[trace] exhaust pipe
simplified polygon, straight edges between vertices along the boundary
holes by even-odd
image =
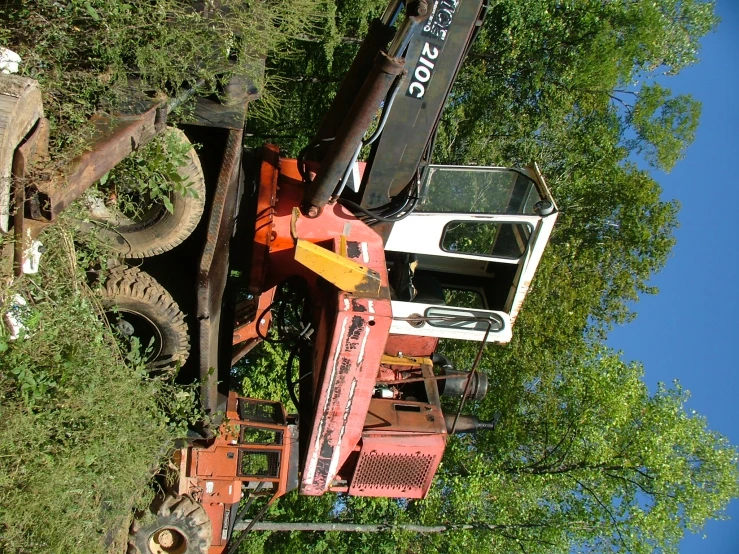
[[[494,430],[496,426],[498,418],[495,418],[491,421],[481,421],[477,416],[459,416],[454,434],[476,432],[479,430]],[[455,415],[453,414],[444,414],[445,421],[446,425],[447,433],[451,434],[454,423]]]

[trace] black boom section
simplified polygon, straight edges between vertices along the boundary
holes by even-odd
[[[423,29],[412,38],[405,57],[408,71],[393,105],[383,132],[373,147],[361,187],[361,205],[365,208],[375,208],[387,204],[391,198],[403,190],[413,178],[426,148],[434,133],[450,90],[469,45],[484,16],[487,0],[436,0],[430,7],[432,11]]]

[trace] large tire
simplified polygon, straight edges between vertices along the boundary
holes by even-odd
[[[154,522],[143,526],[135,519],[132,525],[129,537],[127,554],[207,554],[212,541],[212,525],[207,514],[202,506],[189,497],[168,495],[159,504],[152,507],[152,512],[155,516]]]
[[[187,162],[177,170],[179,174],[189,184],[188,188],[196,195],[194,196],[171,192],[169,198],[173,208],[172,213],[162,205],[158,205],[153,209],[148,210],[142,219],[132,220],[109,208],[101,201],[91,201],[89,213],[92,220],[100,224],[98,234],[111,245],[113,249],[124,257],[141,258],[152,256],[171,250],[180,244],[194,231],[204,212],[206,193],[205,181],[200,161],[192,145],[187,154]],[[170,127],[169,132],[175,133],[180,141],[190,145],[189,140],[181,130]]]
[[[15,149],[28,134],[41,116],[43,117],[42,99],[38,84],[35,80],[17,76],[0,74],[0,232],[7,232],[10,224],[10,201],[12,165]]]
[[[146,349],[151,344],[151,350],[147,355],[147,365],[153,370],[161,370],[175,368],[184,364],[188,357],[190,349],[187,326],[183,314],[169,293],[152,277],[136,268],[124,266],[117,266],[110,271],[102,292],[102,303],[110,324],[121,331],[124,336],[138,336],[142,348]]]

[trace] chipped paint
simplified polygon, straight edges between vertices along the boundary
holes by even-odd
[[[350,258],[358,258],[362,252],[360,245],[357,241],[347,241],[347,256]]]
[[[351,385],[349,393],[346,407],[344,411],[341,430],[340,429],[337,445],[334,449],[333,455],[332,457],[328,475],[331,480],[336,474],[338,467],[340,451],[339,447],[341,444],[346,431],[348,421],[358,381],[354,378]]]
[[[357,367],[361,370],[363,360],[366,346],[370,332],[370,326],[365,326],[366,332],[363,340],[361,344],[357,360]],[[370,318],[373,319],[375,318]]]
[[[335,378],[338,366],[338,361],[341,351],[338,347],[333,360],[329,382],[330,388],[324,402],[323,411],[323,415],[319,421],[318,430],[315,436],[315,441],[305,478],[304,482],[308,484],[313,484],[319,456],[320,452],[319,443],[323,435],[323,429],[326,422],[326,416],[333,394],[336,382]],[[338,342],[340,344],[343,340],[347,328],[348,317],[344,317]],[[350,301],[345,299],[347,303]]]
[[[385,306],[375,301],[373,311],[383,313],[381,319],[369,313],[368,299],[342,293],[339,297],[339,306],[348,298],[353,312],[339,315],[335,322],[331,350],[326,354],[324,370],[319,386],[322,391],[316,403],[316,416],[313,422],[305,460],[305,472],[301,481],[301,493],[311,495],[320,495],[327,491],[361,438],[362,422],[357,419],[357,414],[364,414],[372,395],[376,374],[376,367],[382,354],[371,346],[389,329],[390,321],[384,313]],[[378,329],[372,329],[379,323]]]
[[[511,315],[510,324],[513,325],[519,313],[522,308],[524,301],[529,291],[531,284],[531,280],[527,280],[521,283],[515,297],[516,301],[511,311]]]

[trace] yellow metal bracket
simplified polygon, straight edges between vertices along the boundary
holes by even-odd
[[[380,297],[382,287],[379,273],[348,258],[303,239],[296,238],[295,260],[333,284],[341,290],[376,298]],[[347,243],[344,236],[343,244]]]
[[[408,356],[400,357],[383,354],[381,360],[381,364],[413,367],[418,366],[429,365],[433,367],[433,363],[430,358],[422,357],[416,357]]]

